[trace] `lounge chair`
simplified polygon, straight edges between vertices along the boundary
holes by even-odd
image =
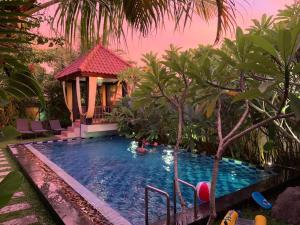
[[[50,127],[52,131],[60,133],[62,131],[67,130],[63,128],[62,128],[60,123],[59,120],[49,120]]]
[[[17,119],[16,124],[16,128],[19,133],[21,133],[21,135],[32,134],[34,133],[30,130],[29,125],[29,121],[26,119]]]
[[[30,124],[31,124],[31,128],[34,133],[44,133],[50,131],[45,129],[44,129],[42,124],[41,121],[31,121]]]

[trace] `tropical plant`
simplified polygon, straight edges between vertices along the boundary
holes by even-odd
[[[214,60],[218,60],[215,70],[211,70],[208,82],[213,85],[205,91],[215,92],[213,100],[206,99],[206,105],[203,110],[210,112],[216,108],[216,120],[218,135],[218,146],[215,158],[211,183],[210,210],[210,218],[207,224],[213,224],[213,221],[216,216],[215,193],[219,162],[224,152],[234,141],[250,132],[267,124],[273,122],[279,129],[292,138],[297,141],[298,139],[297,135],[292,131],[291,126],[299,117],[299,108],[300,102],[299,95],[299,91],[290,83],[298,77],[300,67],[295,56],[299,47],[300,27],[300,23],[292,27],[274,24],[273,29],[268,32],[264,35],[257,35],[256,33],[244,34],[240,28],[237,28],[235,41],[226,39],[221,50],[217,50]],[[241,113],[239,117],[231,128],[225,130],[223,126],[222,114],[224,107],[223,103],[228,97],[232,99],[232,103],[241,102]],[[259,117],[254,118],[253,111],[259,112]]]
[[[48,75],[47,78],[44,83],[43,88],[46,98],[46,107],[45,114],[47,119],[56,119],[60,120],[62,126],[65,127],[70,125],[71,123],[68,109],[67,109],[65,104],[61,85],[59,81],[54,79],[53,75]]]
[[[118,80],[120,83],[125,82],[126,82],[126,88],[128,93],[126,94],[131,95],[136,88],[137,86],[140,82],[143,74],[141,69],[136,67],[131,67],[121,72],[118,76]]]
[[[176,140],[176,126],[177,116],[175,110],[169,107],[169,105],[162,99],[152,101],[148,101],[143,104],[135,104],[133,98],[129,97],[124,97],[115,105],[112,111],[109,116],[111,120],[118,123],[118,130],[121,135],[138,140],[145,139],[151,142],[156,141],[167,144],[175,144]]]
[[[31,73],[27,65],[24,65],[22,61],[20,61],[18,57],[23,53],[19,50],[22,45],[29,44],[36,36],[28,31],[31,27],[35,26],[35,20],[26,16],[22,11],[21,8],[27,4],[27,2],[19,1],[0,1],[0,20],[1,24],[0,31],[0,63],[1,61],[0,70],[0,107],[2,107],[10,101],[10,98],[13,97],[18,99],[26,97],[38,96],[42,105],[45,102],[39,85]]]
[[[12,197],[15,192],[19,189],[23,182],[23,177],[21,173],[17,171],[11,171],[0,183],[0,208],[1,208],[7,204]]]
[[[199,56],[192,51],[180,52],[179,48],[172,46],[169,51],[168,49],[163,57],[163,60],[159,60],[156,55],[150,53],[144,56],[144,60],[146,67],[143,79],[136,90],[133,94],[134,104],[138,106],[145,104],[145,102],[157,101],[162,99],[176,112],[177,116],[176,142],[174,147],[174,151],[173,155],[174,159],[174,177],[176,192],[178,195],[183,211],[185,212],[186,204],[180,190],[178,172],[178,154],[180,146],[182,143],[184,126],[185,124],[185,110],[188,104],[188,100],[192,94],[193,87],[193,83],[197,77],[195,73],[199,72],[199,67],[203,67],[205,64],[206,49],[202,49],[204,53],[199,60]],[[204,63],[199,65],[198,60]]]

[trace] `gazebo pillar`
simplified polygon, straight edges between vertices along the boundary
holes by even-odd
[[[72,102],[73,108],[72,106],[73,114],[73,121],[77,120],[75,119],[80,119],[80,114],[78,104],[77,94],[76,85],[76,80],[71,80],[72,86]]]
[[[89,104],[89,79],[90,78],[86,77],[86,109],[88,112]],[[91,118],[85,118],[85,124],[89,125],[92,124],[93,119]]]
[[[106,91],[106,87],[105,83],[102,83],[101,89],[101,93],[102,97],[101,95],[102,99],[101,97],[102,102],[102,106],[105,110],[106,105],[107,107]]]
[[[128,92],[127,87],[127,83],[124,81],[121,82],[122,88],[122,97],[123,97],[127,96]]]

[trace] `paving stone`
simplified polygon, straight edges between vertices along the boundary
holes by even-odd
[[[9,175],[9,171],[3,171],[5,172],[0,172],[0,177],[5,177],[8,173]]]
[[[37,217],[34,215],[28,215],[30,216],[26,216],[21,218],[14,219],[4,222],[1,223],[1,225],[27,225],[35,223],[39,222],[38,221]]]
[[[23,197],[26,195],[22,192],[16,192],[15,194],[14,192],[13,198],[16,198]]]
[[[5,167],[10,165],[6,162],[4,163],[0,163],[0,167]]]
[[[11,168],[10,166],[3,166],[5,167],[0,167],[0,170],[1,172],[9,170],[10,172]]]
[[[0,166],[8,166],[8,162],[6,161],[2,161],[4,162],[0,162]]]
[[[0,209],[0,215],[3,214],[10,213],[22,210],[29,209],[31,207],[30,204],[26,203],[20,203],[16,204],[10,205],[4,207]]]

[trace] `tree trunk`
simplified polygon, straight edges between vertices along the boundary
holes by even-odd
[[[179,149],[182,137],[183,121],[183,112],[181,108],[179,106],[178,108],[178,122],[177,139],[176,144],[174,150],[174,175],[175,185],[176,191],[180,201],[181,206],[183,210],[183,212],[186,208],[186,204],[183,197],[181,192],[180,187],[178,180],[179,177],[178,172],[178,156],[177,156]]]
[[[47,2],[45,2],[31,9],[28,9],[30,10],[24,12],[24,14],[31,16],[33,14],[41,10],[49,7],[62,1],[60,0],[51,0]]]
[[[105,47],[109,46],[108,45],[108,16],[107,11],[104,11],[104,17],[103,28],[102,41],[102,45]]]
[[[219,167],[219,162],[221,158],[221,156],[220,152],[223,152],[223,146],[221,145],[219,145],[217,153],[215,156],[214,161],[213,171],[212,176],[210,192],[210,215],[207,225],[212,225],[217,215],[216,212],[215,194],[216,190],[217,179]]]

